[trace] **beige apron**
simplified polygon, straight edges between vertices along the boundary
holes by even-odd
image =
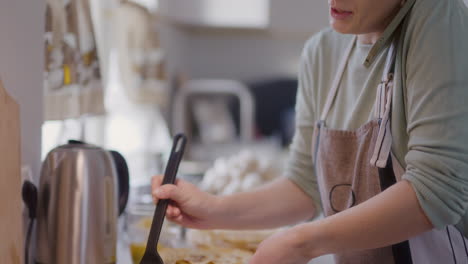
[[[313,156],[323,209],[326,217],[337,213],[368,200],[401,178],[405,171],[391,153],[391,146],[392,142],[390,124],[393,83],[393,73],[396,49],[394,40],[389,49],[382,81],[378,87],[374,112],[375,118],[354,131],[347,131],[333,130],[326,127],[326,119],[335,97],[349,58],[356,42],[356,37],[347,49],[346,54],[338,69],[319,122],[315,126],[313,138]],[[409,247],[407,241],[392,246],[370,250],[347,252],[335,255],[335,262],[339,264],[393,264],[412,263],[423,264],[468,263],[467,241],[456,228],[450,226],[443,230],[432,230],[409,240]]]

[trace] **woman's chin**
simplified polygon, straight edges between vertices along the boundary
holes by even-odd
[[[330,21],[330,25],[333,30],[339,33],[344,34],[354,34],[350,27],[346,22],[346,24],[341,22],[335,21],[334,22],[332,18]]]

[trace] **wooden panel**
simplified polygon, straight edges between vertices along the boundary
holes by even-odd
[[[8,95],[0,79],[0,263],[19,264],[23,263],[23,247],[22,212],[20,162],[20,136],[19,113],[19,107],[12,97]]]

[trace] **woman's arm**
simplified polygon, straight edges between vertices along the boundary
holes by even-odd
[[[327,254],[337,252],[344,252],[352,250],[359,250],[383,247],[403,241],[418,234],[428,231],[433,228],[431,224],[421,208],[413,188],[409,182],[405,181],[401,181],[375,197],[355,207],[308,226],[306,225],[298,228],[308,232],[312,231],[316,234],[309,234],[320,238],[319,254]]]
[[[327,218],[315,222],[299,225],[291,229],[289,233],[284,233],[284,237],[276,237],[263,242],[250,264],[264,263],[279,264],[292,264],[307,263],[307,260],[323,255],[342,252],[377,248],[391,245],[405,240],[413,236],[432,229],[432,226],[420,207],[415,193],[410,183],[406,181],[401,181],[380,194],[359,205]],[[287,250],[278,250],[280,247]],[[278,243],[289,243],[284,245]]]
[[[252,192],[240,193],[225,197],[220,197],[218,205],[220,218],[217,225],[223,228],[234,229],[257,229],[272,228],[297,223],[311,218],[315,216],[315,211],[314,204],[310,197],[306,194],[295,184],[285,177]]]
[[[174,202],[167,209],[167,219],[189,228],[208,229],[263,229],[277,227],[298,222],[313,217],[315,212],[312,200],[298,187],[288,179],[283,178],[251,192],[236,194],[229,196],[219,197],[203,192],[193,185],[179,179],[175,185],[161,185],[162,177],[157,175],[152,181],[153,195],[155,204],[160,199],[170,199]]]

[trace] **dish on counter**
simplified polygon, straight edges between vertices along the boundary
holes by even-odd
[[[229,248],[234,248],[248,251],[255,252],[261,242],[282,229],[256,230],[202,230],[188,229],[186,238],[189,244],[195,247],[202,248],[218,247]]]
[[[253,253],[246,251],[237,249],[219,248],[196,249],[180,248],[163,248],[160,252],[160,254],[163,259],[165,264],[247,264]]]

